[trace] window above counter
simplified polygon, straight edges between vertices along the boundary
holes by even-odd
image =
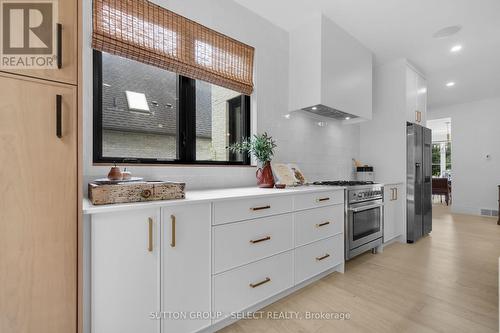
[[[94,50],[94,163],[136,163],[159,164],[225,164],[246,165],[250,162],[245,154],[235,154],[226,149],[228,145],[236,143],[249,136],[250,130],[250,97],[238,92],[206,82],[189,78],[153,66]]]

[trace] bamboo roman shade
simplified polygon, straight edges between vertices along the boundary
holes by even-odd
[[[250,95],[253,90],[253,68],[254,48],[208,28],[150,2],[145,0],[94,0],[93,23],[93,48],[155,66],[192,78],[205,81]]]

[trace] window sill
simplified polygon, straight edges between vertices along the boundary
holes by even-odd
[[[205,163],[202,162],[194,164],[169,163],[123,163],[101,162],[93,162],[91,166],[112,166],[117,165],[115,166],[134,167],[164,167],[171,168],[169,167],[179,168],[183,168],[192,167],[196,168],[205,167],[209,167],[214,168],[219,167],[244,168],[256,168],[256,165],[236,164],[227,164]]]

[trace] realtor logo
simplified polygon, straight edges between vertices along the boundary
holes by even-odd
[[[0,66],[1,69],[44,69],[57,68],[56,42],[57,24],[57,11],[58,5],[57,0],[0,0],[1,35]]]

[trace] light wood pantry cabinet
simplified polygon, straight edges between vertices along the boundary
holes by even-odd
[[[76,87],[0,73],[0,180],[0,332],[70,333],[76,331],[77,301],[77,104]]]
[[[93,215],[91,219],[91,316],[91,332],[96,333],[134,333],[138,332],[153,333],[160,333],[160,320],[152,319],[151,314],[155,314],[160,311],[160,210],[155,208]]]
[[[53,47],[57,50],[60,46],[61,62],[61,67],[57,69],[17,70],[4,70],[4,71],[27,76],[76,85],[77,83],[78,61],[78,21],[77,17],[78,4],[78,0],[60,0],[57,2],[58,6],[56,23],[60,24],[61,30],[57,29],[60,34],[60,38],[56,36],[56,40],[53,41]]]
[[[403,196],[403,183],[398,184],[388,184],[384,185],[384,233],[383,238],[385,243],[389,242],[402,235],[404,231],[405,216],[404,211],[405,200]]]
[[[211,311],[211,245],[210,241],[211,217],[211,203],[193,205],[178,205],[162,208],[161,212],[162,224],[162,304],[161,308],[163,313],[172,314],[172,318],[168,316],[162,319],[162,333],[178,332],[180,333],[195,332],[211,324],[211,318],[206,316]]]

